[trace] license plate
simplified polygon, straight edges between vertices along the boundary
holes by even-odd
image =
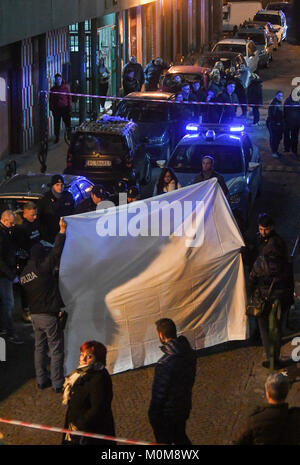
[[[85,167],[110,167],[112,164],[111,160],[86,160],[85,165]]]

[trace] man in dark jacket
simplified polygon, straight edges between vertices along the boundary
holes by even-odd
[[[131,71],[135,72],[134,73],[134,77],[138,82],[138,89],[136,90],[140,91],[144,82],[144,71],[142,66],[139,62],[138,64],[135,56],[130,56],[129,58],[129,62],[124,65],[123,70],[123,89],[124,87],[124,79],[127,74]]]
[[[265,392],[267,401],[267,405],[255,409],[248,419],[246,426],[242,430],[237,439],[232,442],[236,445],[278,445],[287,443],[286,434],[286,429],[289,425],[289,414],[288,403],[285,402],[289,388],[289,381],[287,376],[281,373],[271,373],[268,377],[265,384]]]
[[[134,71],[132,70],[128,70],[124,76],[123,81],[123,95],[125,96],[130,93],[139,91],[140,89],[140,85],[138,81],[134,76]]]
[[[21,273],[20,278],[20,282],[25,290],[29,305],[35,337],[35,368],[38,386],[39,389],[44,389],[52,385],[54,392],[62,392],[62,388],[64,381],[64,373],[63,369],[64,357],[63,331],[59,322],[59,316],[61,309],[64,305],[59,291],[57,278],[55,271],[58,266],[65,242],[66,222],[61,218],[59,224],[59,232],[56,237],[54,246],[50,252],[41,244],[35,244],[31,250],[30,257],[27,264]],[[51,361],[51,380],[49,377],[47,369],[47,357],[48,349],[49,349]]]
[[[16,335],[13,323],[12,312],[14,306],[13,283],[17,275],[16,262],[16,247],[12,238],[12,232],[16,219],[14,213],[10,210],[6,210],[1,214],[0,225],[0,309],[1,335],[6,337],[9,342],[17,344],[21,344],[23,343]]]
[[[223,176],[218,173],[214,170],[214,161],[213,157],[206,155],[208,156],[203,156],[202,161],[202,171],[198,174],[195,177],[193,182],[194,184],[216,177],[226,197],[228,194],[228,189],[224,180]]]
[[[252,73],[249,85],[247,90],[247,94],[248,104],[252,106],[251,107],[253,111],[253,125],[257,125],[259,123],[260,117],[259,109],[259,105],[262,105],[263,101],[262,90],[262,82],[258,75],[254,73]]]
[[[269,107],[268,112],[267,125],[270,135],[270,145],[272,152],[272,157],[278,159],[279,159],[280,155],[278,152],[279,145],[282,138],[284,126],[283,105],[282,106],[283,92],[278,90],[275,97],[272,101]]]
[[[43,197],[38,202],[38,213],[41,229],[41,238],[47,242],[54,243],[56,234],[58,233],[59,227],[59,221],[61,217],[72,215],[74,210],[74,200],[72,194],[64,189],[65,185],[64,177],[59,174],[52,176],[50,186],[51,190],[45,193]]]
[[[40,237],[40,228],[39,221],[37,218],[37,207],[34,202],[28,201],[23,208],[22,223],[15,226],[14,231],[14,238],[18,248],[18,273],[20,273],[26,264],[32,247],[37,243],[39,243]],[[20,291],[22,306],[22,319],[26,322],[31,322],[31,318],[25,293],[22,287],[20,285]]]
[[[226,105],[222,106],[220,120],[220,124],[230,124],[236,116],[237,108],[239,101],[237,96],[235,92],[235,81],[229,81],[226,86],[226,88],[223,92],[218,98],[219,103],[234,104],[232,105]]]
[[[163,59],[159,57],[156,58],[146,65],[146,66],[144,70],[145,84],[145,90],[148,91],[156,91],[158,88],[158,86],[161,75],[165,69],[169,69],[169,65],[163,61]]]
[[[156,365],[152,389],[152,397],[148,413],[150,422],[157,442],[167,444],[176,444],[181,445],[192,443],[186,434],[185,427],[191,409],[192,393],[192,388],[195,380],[196,366],[196,356],[187,339],[183,336],[177,337],[176,327],[173,321],[169,319],[160,319],[156,323],[159,339],[163,345],[161,348],[164,354],[158,361]]]
[[[74,214],[78,214],[95,211],[102,200],[104,200],[108,199],[108,194],[105,189],[101,184],[97,185],[94,185],[91,191],[91,194],[89,198],[82,201],[78,204],[74,212]]]
[[[59,142],[60,130],[60,123],[62,118],[65,124],[66,129],[70,131],[71,123],[71,116],[70,116],[72,104],[72,99],[70,95],[70,91],[69,87],[62,78],[61,74],[57,73],[55,76],[55,84],[50,90],[49,107],[52,112],[54,120],[55,143]]]
[[[300,125],[300,97],[297,101],[293,97],[293,91],[290,96],[285,100],[284,105],[284,151],[289,153],[291,148],[293,154],[297,156],[298,148],[298,141]]]

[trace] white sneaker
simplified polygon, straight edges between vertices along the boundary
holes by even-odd
[[[272,153],[272,157],[276,159],[279,159],[279,155],[276,153]]]

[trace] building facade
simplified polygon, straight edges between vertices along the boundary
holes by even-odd
[[[222,0],[105,0],[100,2],[96,0],[83,1],[77,0],[43,0],[14,1],[2,0],[0,7],[0,121],[2,129],[0,137],[0,158],[11,153],[23,153],[38,143],[42,131],[39,104],[41,90],[49,90],[53,83],[55,73],[60,72],[73,90],[79,90],[83,93],[97,94],[97,62],[100,56],[105,57],[105,62],[111,73],[109,95],[121,95],[121,78],[123,66],[131,55],[135,55],[138,61],[144,66],[156,56],[160,56],[170,63],[179,62],[182,57],[194,52],[200,52],[209,49],[222,33]],[[95,106],[90,98],[78,103],[80,120],[85,119]],[[48,109],[48,126],[49,138],[53,133],[53,121]]]

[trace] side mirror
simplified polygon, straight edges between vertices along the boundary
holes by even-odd
[[[161,169],[163,169],[166,163],[166,160],[157,160],[156,163]]]
[[[251,171],[253,171],[260,166],[260,164],[256,162],[249,162],[248,166],[248,170]]]

